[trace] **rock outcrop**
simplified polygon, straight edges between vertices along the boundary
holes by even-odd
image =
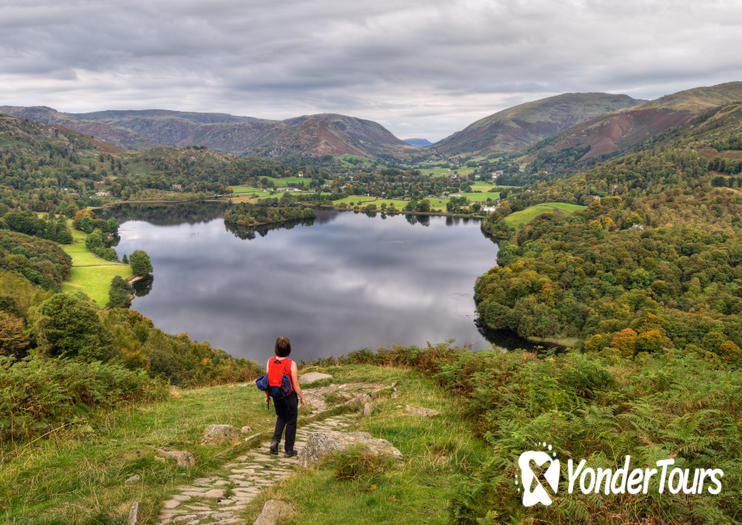
[[[406,405],[405,407],[405,411],[410,414],[415,416],[426,417],[432,417],[436,416],[440,414],[440,412],[436,410],[421,407],[417,407]]]
[[[234,443],[238,442],[241,436],[241,430],[231,425],[221,424],[213,424],[206,427],[201,444],[204,445],[217,445],[225,443]]]
[[[309,372],[298,377],[300,385],[303,384],[311,384],[311,383],[326,379],[332,379],[333,375],[317,372]]]
[[[131,507],[127,517],[126,525],[139,525],[139,515],[141,503],[137,500]]]
[[[373,455],[384,455],[402,459],[402,453],[386,440],[372,437],[368,432],[361,432],[320,431],[310,435],[305,445],[300,451],[298,459],[301,466],[307,468],[319,461],[329,456],[336,450],[345,451],[351,446],[360,445],[364,450]]]
[[[264,505],[260,515],[258,517],[254,522],[253,525],[279,525],[280,521],[294,513],[293,507],[288,503],[278,500],[268,500]]]
[[[168,450],[160,448],[155,448],[159,453],[163,455],[171,458],[175,460],[177,465],[189,468],[195,466],[196,463],[194,455],[188,451]]]
[[[327,410],[329,407],[326,398],[329,394],[333,394],[333,405],[339,405],[356,402],[363,403],[377,396],[379,392],[390,387],[383,384],[377,383],[360,383],[355,383],[333,384],[321,387],[304,390],[305,399],[310,408],[321,411]]]

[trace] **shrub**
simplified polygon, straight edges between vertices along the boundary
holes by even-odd
[[[633,354],[637,338],[644,350],[658,339],[650,329],[639,337],[629,332],[616,339],[621,350],[605,347],[601,353],[567,353],[542,359],[531,353],[490,351],[470,352],[441,345],[424,350],[410,347],[354,352],[338,361],[413,366],[434,377],[443,390],[454,397],[474,430],[489,446],[492,454],[457,485],[450,504],[451,519],[456,523],[535,522],[554,523],[599,522],[598,516],[611,516],[617,522],[732,523],[742,514],[742,439],[738,424],[742,415],[742,376],[712,353],[690,345],[683,350],[639,352],[631,359],[622,358],[623,353]],[[566,493],[564,479],[552,506],[524,509],[514,479],[518,472],[517,459],[522,452],[535,448],[540,441],[550,443],[561,460],[571,458],[602,467],[620,466],[627,454],[635,465],[652,467],[658,459],[673,457],[680,468],[722,468],[724,473],[722,494],[718,495],[657,494],[656,487],[647,494],[607,497]],[[365,468],[360,458],[344,458],[336,467],[336,476],[361,477]],[[726,352],[734,354],[736,350],[722,340]]]
[[[18,361],[8,357],[0,356],[0,442],[8,440],[23,440],[43,433],[63,423],[69,423],[77,417],[85,415],[92,408],[110,409],[124,404],[161,399],[167,397],[167,389],[163,382],[152,379],[143,371],[130,371],[117,364],[96,362],[86,363],[74,360],[53,359],[36,355]]]

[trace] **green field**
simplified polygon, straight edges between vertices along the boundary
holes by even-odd
[[[463,166],[462,167],[452,168],[440,167],[422,168],[418,168],[421,173],[425,175],[436,176],[450,176],[455,174],[462,175],[468,175],[474,172],[476,168]]]
[[[334,161],[339,163],[344,167],[348,167],[361,166],[365,164],[370,164],[371,160],[365,157],[348,154],[337,156],[333,158]]]
[[[333,201],[333,205],[344,204],[351,206],[363,206],[374,203],[380,211],[381,204],[386,203],[388,208],[392,203],[399,210],[403,209],[408,203],[408,201],[397,199],[384,199],[371,196],[371,197],[355,195],[352,195]]]
[[[271,193],[260,188],[244,185],[231,186],[233,195],[237,196],[241,196],[246,195],[258,197],[267,197],[271,196]]]
[[[488,198],[496,202],[499,198],[500,192],[464,192],[459,194],[465,197],[469,200],[475,202],[485,202]]]
[[[102,307],[108,303],[108,296],[111,280],[117,275],[127,279],[131,277],[131,270],[128,264],[107,261],[96,256],[85,248],[85,234],[71,228],[74,242],[70,245],[60,245],[68,255],[72,256],[72,266],[70,279],[63,283],[63,289],[69,291],[82,291]]]
[[[564,214],[568,214],[585,208],[585,206],[567,203],[551,202],[531,206],[522,210],[509,214],[504,220],[509,226],[517,228],[527,224],[536,217],[547,212],[558,212]]]

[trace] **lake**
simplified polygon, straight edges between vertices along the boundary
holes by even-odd
[[[471,344],[476,350],[490,345],[477,327],[473,291],[475,279],[496,263],[497,245],[482,235],[479,221],[446,217],[404,216],[373,217],[349,212],[319,211],[317,220],[287,228],[233,233],[227,230],[219,212],[210,211],[202,220],[165,213],[160,221],[156,213],[140,214],[145,220],[135,220],[137,213],[121,216],[120,241],[116,249],[120,256],[141,248],[151,256],[155,275],[149,294],[135,298],[132,307],[153,320],[157,327],[171,334],[186,333],[194,340],[205,341],[236,356],[262,361],[271,355],[276,336],[284,335],[292,339],[292,357],[299,361],[344,354],[352,350],[397,344],[422,346],[454,339],[457,345]]]

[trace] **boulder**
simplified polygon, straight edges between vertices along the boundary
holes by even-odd
[[[308,389],[304,390],[304,396],[308,406],[314,410],[323,411],[330,408],[326,398],[329,394],[333,394],[334,399],[332,405],[336,406],[344,404],[352,404],[357,403],[361,406],[379,391],[385,389],[385,385],[378,383],[362,383],[357,383],[331,384],[326,386]]]
[[[370,402],[366,402],[364,405],[363,410],[363,415],[366,417],[370,416],[373,412],[374,406],[374,404]]]
[[[139,515],[141,503],[138,501],[132,505],[128,514],[126,525],[139,525]]]
[[[308,384],[322,380],[326,379],[330,379],[333,377],[332,375],[318,372],[309,372],[298,377],[299,383],[302,384]]]
[[[436,410],[420,407],[414,407],[409,405],[405,405],[405,411],[409,414],[422,417],[431,417],[436,416],[440,414],[440,412]]]
[[[243,426],[242,428],[241,426],[240,433],[243,434],[249,434],[252,430],[250,426]]]
[[[158,448],[155,449],[160,453],[175,460],[177,465],[185,467],[191,467],[195,466],[196,461],[194,455],[188,451],[169,450]]]
[[[241,431],[232,425],[218,424],[213,424],[206,427],[201,444],[204,445],[217,445],[225,443],[234,443],[238,442],[241,436]]]
[[[258,517],[254,522],[253,525],[278,525],[282,519],[287,517],[294,513],[293,507],[288,503],[278,500],[268,500],[264,505],[260,515]]]
[[[366,432],[321,431],[312,433],[307,440],[298,457],[299,463],[302,467],[308,468],[318,461],[329,456],[336,450],[346,451],[351,446],[359,445],[367,452],[373,455],[386,455],[402,460],[402,453],[387,440],[375,438]]]

